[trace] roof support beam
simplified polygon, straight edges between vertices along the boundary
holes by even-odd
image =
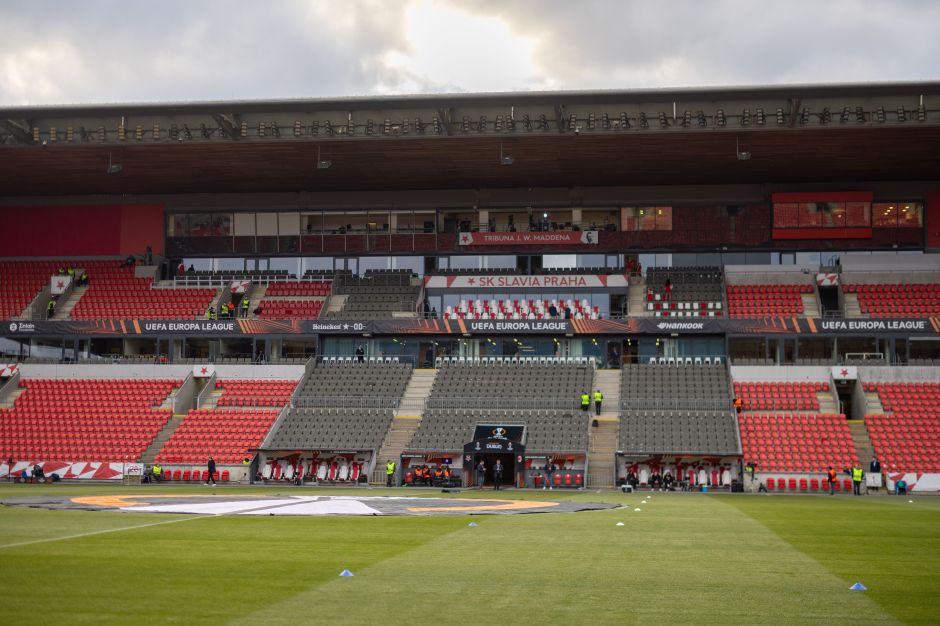
[[[440,122],[443,126],[445,133],[449,136],[453,135],[453,127],[454,108],[438,108],[437,111]]]
[[[30,127],[28,120],[18,120],[8,119],[4,121],[4,126],[17,142],[31,145],[34,144]]]
[[[235,116],[231,114],[217,113],[213,113],[211,116],[213,120],[217,123],[223,135],[227,138],[233,140],[238,140],[237,123]]]
[[[566,128],[565,109],[565,104],[556,103],[554,106],[555,114],[555,120],[558,132],[560,133],[564,133]]]

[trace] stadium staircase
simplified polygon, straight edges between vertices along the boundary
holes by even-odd
[[[870,391],[866,390],[865,393],[866,406],[865,415],[871,415],[875,414],[880,415],[884,415],[885,411],[879,395],[877,391]]]
[[[171,418],[159,432],[141,456],[140,462],[146,465],[152,465],[157,455],[163,448],[172,435],[181,424],[186,416],[186,414],[173,414]]]
[[[264,297],[267,291],[268,284],[252,284],[252,285],[248,292],[249,300],[249,310],[248,319],[256,319],[257,317],[254,312],[258,307],[260,302]],[[236,303],[236,308],[240,309],[241,306],[240,301]]]
[[[867,430],[864,420],[848,420],[849,429],[855,448],[858,459],[866,468],[868,462],[874,457],[874,447]]]
[[[70,318],[70,313],[83,295],[87,292],[88,288],[87,286],[79,286],[74,288],[72,292],[65,301],[57,304],[53,320],[66,320]]]
[[[588,473],[586,483],[587,488],[614,487],[616,471],[615,459],[619,438],[620,423],[619,418],[621,370],[595,370],[593,391],[598,389],[602,392],[604,399],[600,416],[591,415],[590,420],[597,420],[598,426],[590,428],[590,434],[588,456]]]
[[[816,291],[812,291],[814,292],[801,294],[801,298],[803,306],[803,311],[802,315],[807,317],[816,318],[820,317],[820,306]]]
[[[856,293],[844,293],[844,314],[846,318],[857,318],[862,317],[859,301]]]
[[[833,394],[833,391],[825,390],[827,391],[817,391],[816,396],[819,404],[818,413],[827,414],[835,414],[840,413],[837,401]]]
[[[204,402],[200,403],[199,408],[206,409],[213,409],[218,407],[220,397],[223,395],[225,389],[217,388],[211,391],[205,398]]]
[[[334,317],[344,309],[348,295],[340,295],[334,294],[329,297],[327,305],[324,308],[324,316],[327,317],[333,316]]]
[[[635,285],[632,278],[628,293],[628,315],[631,317],[641,317],[647,315],[646,308],[646,282],[641,276]]]
[[[385,462],[390,459],[399,464],[401,454],[410,442],[421,421],[424,403],[429,396],[438,370],[434,369],[415,369],[403,395],[400,408],[395,411],[394,418],[377,455],[372,478],[373,483],[384,484],[386,480],[385,467]]]

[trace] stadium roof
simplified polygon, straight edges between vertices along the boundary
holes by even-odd
[[[0,109],[0,196],[493,188],[763,183],[934,180],[940,170],[940,82],[607,91],[461,94],[289,100],[22,107]]]

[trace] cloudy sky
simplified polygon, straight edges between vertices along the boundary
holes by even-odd
[[[665,2],[611,0],[205,0],[0,0],[0,105],[307,97],[432,92],[632,88],[785,83],[932,80],[940,78],[939,2],[934,0],[849,0],[762,2],[739,0],[676,0]]]

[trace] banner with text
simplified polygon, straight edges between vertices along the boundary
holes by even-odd
[[[562,289],[628,287],[628,276],[624,274],[579,275],[569,274],[535,275],[528,276],[516,275],[482,275],[432,276],[425,277],[425,287],[431,289]]]
[[[459,246],[505,246],[528,245],[560,245],[581,244],[596,245],[598,241],[598,231],[527,231],[523,232],[484,232],[460,233],[458,239]]]

